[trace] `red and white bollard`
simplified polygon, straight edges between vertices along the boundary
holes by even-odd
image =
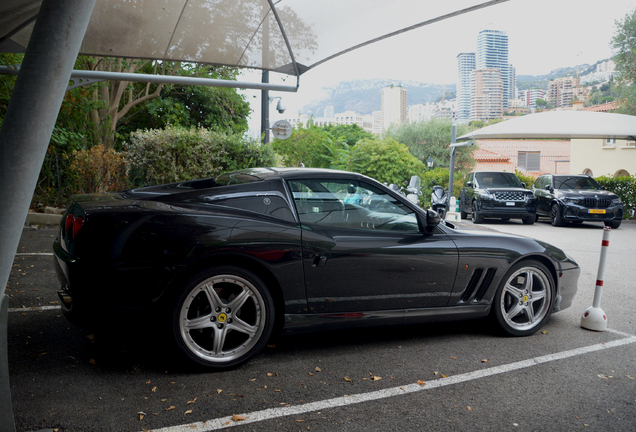
[[[611,229],[610,227],[604,227],[601,251],[599,266],[597,276],[595,292],[592,306],[585,311],[581,319],[581,327],[591,330],[598,331],[606,331],[607,327],[607,317],[605,313],[600,307],[604,279],[605,267]]]

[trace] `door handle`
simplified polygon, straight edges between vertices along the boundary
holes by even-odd
[[[326,255],[316,255],[314,258],[313,262],[313,266],[316,267],[321,267],[325,265],[327,259]]]

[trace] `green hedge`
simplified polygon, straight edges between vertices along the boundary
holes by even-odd
[[[623,202],[625,211],[624,217],[627,218],[632,216],[632,212],[636,209],[636,175],[632,176],[618,177],[605,176],[595,177],[596,181],[607,190],[614,192],[620,197]]]
[[[242,136],[213,131],[203,128],[188,128],[169,126],[164,129],[142,130],[131,133],[131,142],[126,146],[127,158],[130,164],[130,173],[133,184],[139,186],[176,182],[200,178],[210,178],[229,171],[260,166],[275,166],[275,156],[270,146],[264,146],[257,140]]]

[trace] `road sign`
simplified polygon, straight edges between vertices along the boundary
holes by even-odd
[[[284,120],[277,120],[273,125],[271,129],[273,134],[275,138],[282,140],[286,139],[290,137],[292,133],[292,125],[288,121]]]

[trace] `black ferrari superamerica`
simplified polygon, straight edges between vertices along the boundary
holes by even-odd
[[[257,354],[274,333],[355,326],[444,321],[491,316],[506,333],[517,336],[531,335],[544,325],[551,313],[569,307],[576,292],[580,269],[575,261],[558,248],[536,240],[497,233],[461,230],[447,222],[441,222],[436,212],[423,210],[378,182],[363,175],[339,171],[301,168],[260,168],[227,173],[219,177],[136,189],[123,192],[74,196],[65,213],[53,248],[61,287],[59,294],[66,317],[83,326],[95,326],[123,312],[135,315],[150,313],[158,328],[165,323],[181,352],[197,364],[218,369],[236,366]]]

